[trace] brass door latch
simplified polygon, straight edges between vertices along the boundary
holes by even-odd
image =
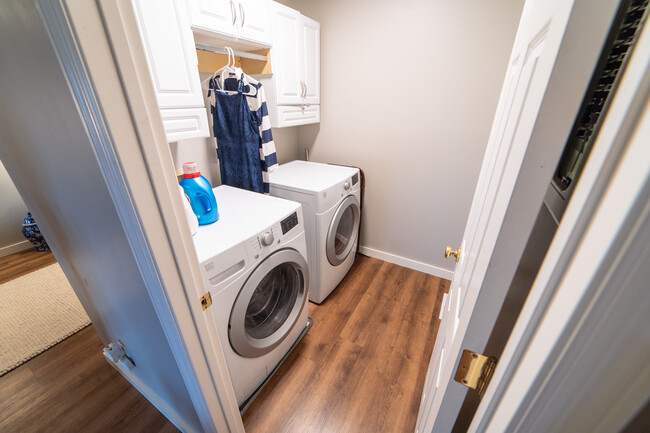
[[[204,311],[212,305],[212,301],[210,292],[206,292],[200,299],[201,306]]]

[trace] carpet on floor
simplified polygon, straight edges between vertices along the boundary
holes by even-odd
[[[1,376],[89,325],[90,321],[87,315],[59,265],[54,264],[0,285],[0,376]]]

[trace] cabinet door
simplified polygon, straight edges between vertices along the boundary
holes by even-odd
[[[184,3],[174,0],[133,0],[140,32],[143,42],[158,102],[160,108],[171,108],[204,107],[204,103],[200,83],[198,64],[193,37]]]
[[[299,106],[295,105],[291,106],[287,105],[288,106],[276,106],[276,115],[277,123],[270,126],[275,127],[289,127],[309,124],[318,123],[320,122],[320,105],[304,106]]]
[[[301,55],[300,42],[300,12],[282,5],[273,3],[273,40],[272,65],[276,83],[277,105],[302,104],[302,92],[301,79],[302,70],[300,62]]]
[[[303,68],[302,75],[305,89],[303,99],[306,104],[320,104],[320,23],[301,15],[301,41],[300,41],[302,57],[301,67]]]
[[[267,0],[240,0],[237,9],[238,14],[239,36],[241,38],[271,46],[272,37],[271,28],[270,2]]]
[[[236,37],[238,32],[237,18],[237,3],[233,0],[188,0],[191,18],[191,24],[193,29],[203,32],[219,33],[231,36]]]
[[[209,126],[205,108],[200,108],[166,109],[161,110],[161,116],[168,143],[186,139],[206,137],[210,136]]]

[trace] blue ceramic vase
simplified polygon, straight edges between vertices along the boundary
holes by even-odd
[[[29,211],[26,218],[25,216],[22,226],[22,232],[25,237],[33,244],[37,251],[41,252],[50,251],[50,249],[34,219]]]

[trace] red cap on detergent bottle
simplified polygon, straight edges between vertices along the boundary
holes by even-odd
[[[184,178],[195,178],[200,176],[201,174],[195,162],[187,162],[183,164],[183,174]]]

